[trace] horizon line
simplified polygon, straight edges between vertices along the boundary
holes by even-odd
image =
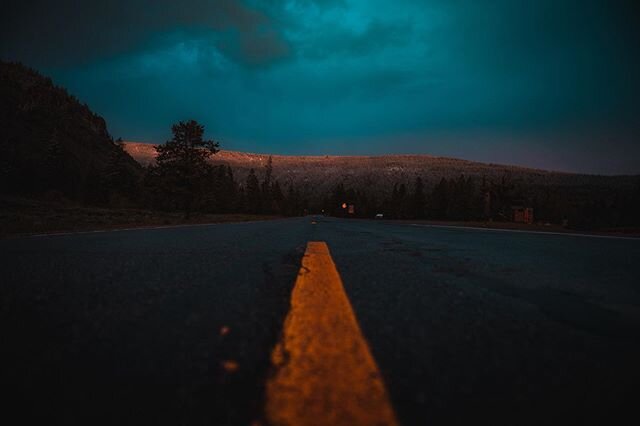
[[[324,158],[328,157],[337,158],[371,158],[394,157],[425,157],[437,159],[445,159],[486,165],[490,166],[509,167],[532,171],[572,175],[615,177],[640,177],[640,173],[630,174],[609,174],[580,172],[552,169],[547,169],[523,165],[480,161],[456,157],[444,156],[420,153],[399,153],[377,154],[289,154],[267,153],[253,152],[225,149],[219,149],[219,152],[235,153],[247,155],[273,157],[297,157]],[[151,145],[162,145],[154,142],[123,140],[124,144]]]

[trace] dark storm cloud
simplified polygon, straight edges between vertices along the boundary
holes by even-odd
[[[213,45],[234,60],[249,65],[263,65],[285,57],[290,52],[287,42],[272,24],[268,16],[238,0],[192,0],[185,2],[170,0],[126,0],[86,1],[64,0],[60,1],[38,0],[16,3],[3,11],[0,29],[3,57],[19,57],[28,62],[50,66],[87,62],[98,58],[130,51],[147,42],[153,34],[178,28],[190,28],[209,29],[221,34],[221,38],[212,40]]]
[[[640,9],[637,2],[615,0],[611,1],[575,1],[571,0],[549,1],[502,0],[487,2],[480,2],[468,0],[453,1],[459,5],[459,12],[452,16],[452,25],[457,31],[446,34],[449,47],[454,50],[469,63],[484,71],[523,72],[533,65],[539,67],[556,68],[552,71],[584,75],[594,71],[588,67],[607,67],[609,72],[625,74],[629,67],[638,68],[638,58],[634,50],[640,47],[637,28]]]
[[[574,170],[608,172],[640,172],[640,81],[640,2],[628,0],[325,0],[124,1],[80,2],[64,0],[31,2],[9,7],[0,17],[0,55],[38,67],[105,116],[115,136],[152,141],[165,140],[171,122],[187,118],[199,119],[228,149],[288,153],[355,153],[420,152]]]
[[[365,55],[390,47],[406,44],[412,37],[412,25],[410,21],[385,23],[378,20],[373,20],[367,24],[364,30],[358,32],[346,27],[339,27],[329,28],[316,36],[311,37],[303,42],[299,47],[303,56],[313,59],[323,58],[336,55],[346,55],[354,57]]]

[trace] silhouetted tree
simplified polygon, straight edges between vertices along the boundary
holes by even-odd
[[[399,219],[403,219],[407,217],[407,212],[409,205],[409,201],[407,195],[407,187],[405,183],[401,183],[396,189],[394,185],[394,193],[392,197],[392,207],[393,217]]]
[[[414,191],[412,195],[412,207],[411,212],[413,217],[419,219],[424,218],[425,212],[426,197],[424,191],[424,185],[421,177],[417,177],[415,181],[414,187]]]
[[[122,197],[131,199],[136,195],[138,184],[138,176],[130,166],[127,161],[127,155],[122,149],[118,149],[111,152],[107,162],[102,171],[101,182],[102,191],[105,191],[105,197],[110,204],[121,204],[126,201]]]
[[[439,220],[443,220],[447,218],[447,213],[449,201],[449,186],[448,182],[445,178],[441,178],[440,182],[436,185],[431,194],[430,201],[430,207],[431,218]]]
[[[260,213],[261,207],[261,193],[259,183],[255,173],[255,169],[251,169],[247,178],[245,190],[246,204],[247,211],[254,214]]]
[[[231,167],[227,165],[225,169],[224,180],[222,187],[222,197],[224,205],[223,211],[228,212],[234,211],[237,203],[236,199],[238,194],[238,186],[234,178],[233,171]]]
[[[288,187],[284,202],[285,206],[284,213],[288,216],[295,216],[302,215],[306,207],[306,202],[301,195],[299,190],[290,183]]]
[[[156,165],[151,172],[156,178],[156,187],[164,196],[168,196],[184,211],[185,217],[189,217],[191,212],[202,199],[207,187],[207,179],[210,175],[210,166],[207,161],[209,157],[218,151],[219,143],[212,140],[203,139],[204,127],[193,120],[185,122],[180,122],[172,126],[173,138],[164,144],[156,147],[157,152]]]
[[[239,185],[237,189],[235,200],[235,211],[238,212],[247,212],[246,193],[245,188],[241,185]]]
[[[273,213],[275,207],[273,202],[272,185],[272,172],[273,174],[272,158],[273,157],[269,156],[265,169],[264,179],[261,186],[261,207],[262,213]]]
[[[275,207],[275,213],[282,214],[284,209],[284,204],[285,198],[278,181],[275,181],[272,185],[271,191],[272,197],[273,202]]]

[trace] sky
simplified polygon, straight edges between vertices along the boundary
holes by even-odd
[[[112,0],[108,1],[40,0],[6,3],[0,16],[0,59],[20,61],[48,75],[105,118],[112,136],[134,141],[163,142],[169,138],[171,123],[194,118],[206,126],[206,135],[220,141],[223,149],[280,154],[379,154],[420,153],[567,171],[606,174],[640,174],[640,6],[636,0],[201,0]]]

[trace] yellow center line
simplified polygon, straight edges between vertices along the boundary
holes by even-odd
[[[377,366],[359,326],[326,243],[309,241],[291,297],[291,308],[285,321],[282,339],[273,350],[272,361],[276,373],[267,381],[265,415],[272,426],[288,425],[304,426],[309,425],[325,426],[356,425],[398,425],[397,421],[383,381]]]

